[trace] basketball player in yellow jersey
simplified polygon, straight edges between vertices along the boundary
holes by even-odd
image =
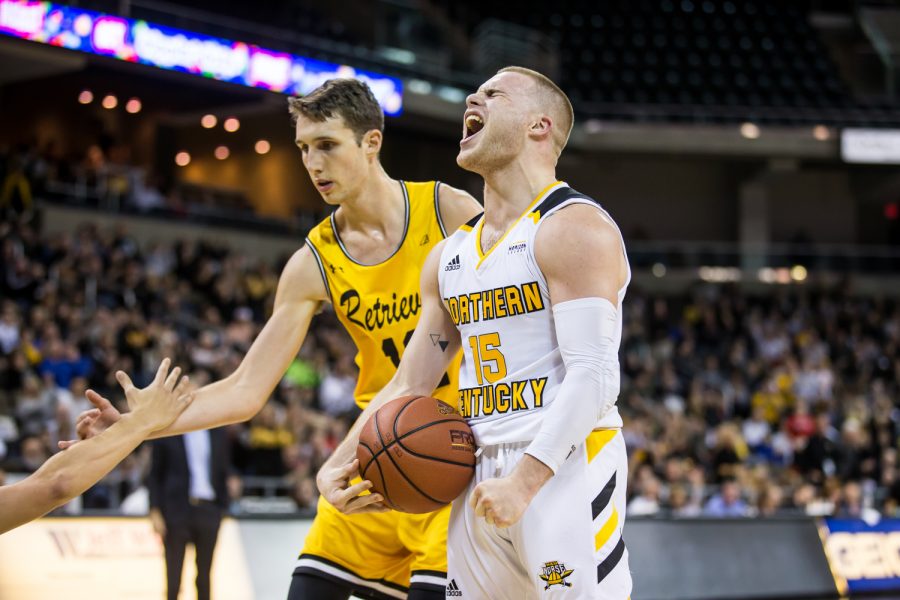
[[[394,180],[385,172],[378,158],[382,143],[383,113],[367,85],[352,79],[330,80],[304,98],[291,98],[289,109],[296,122],[296,142],[309,175],[325,202],[338,209],[310,232],[307,243],[291,257],[280,278],[273,313],[236,371],[227,378],[196,390],[193,403],[162,435],[171,435],[248,420],[262,408],[302,344],[311,320],[322,302],[329,302],[357,345],[360,373],[355,396],[361,408],[391,378],[421,314],[420,273],[427,254],[442,239],[482,210],[470,195],[437,182],[411,183]],[[422,600],[445,598],[447,509],[428,515],[408,515],[386,510],[377,495],[357,496],[371,485],[361,481],[332,499],[343,511],[365,513],[348,517],[321,499],[318,513],[295,569],[289,600],[344,600],[353,593],[366,598],[406,598]],[[81,416],[78,433],[85,438],[119,418],[114,408],[97,395],[88,396],[97,408]],[[450,364],[451,379],[442,374],[437,395],[451,401],[455,397],[457,368]],[[356,475],[356,465],[350,465],[338,475],[346,482]]]

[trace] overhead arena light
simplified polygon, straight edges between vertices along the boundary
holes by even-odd
[[[759,138],[760,134],[760,128],[754,123],[750,122],[746,122],[741,125],[740,130],[741,135],[747,139],[755,139]]]

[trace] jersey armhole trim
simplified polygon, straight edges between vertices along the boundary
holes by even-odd
[[[446,238],[448,234],[443,221],[441,213],[440,198],[439,189],[440,191],[441,181],[434,181],[434,204],[436,219],[443,237]]]
[[[306,238],[305,243],[310,249],[316,261],[324,284],[326,289],[326,293],[334,306],[334,300],[324,267],[324,264],[318,251],[313,242],[308,238]]]
[[[475,226],[479,222],[483,215],[483,211],[475,216],[466,223],[460,226],[458,229],[467,232],[471,232]]]

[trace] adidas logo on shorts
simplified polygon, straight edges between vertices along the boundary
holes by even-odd
[[[451,271],[458,270],[461,268],[460,261],[458,253],[445,267],[445,271]]]
[[[446,597],[461,597],[462,593],[455,581],[455,579],[451,579],[446,588]]]

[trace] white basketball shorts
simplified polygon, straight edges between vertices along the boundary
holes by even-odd
[[[521,520],[510,528],[502,529],[487,524],[484,518],[476,517],[469,503],[474,486],[481,480],[509,475],[523,455],[528,443],[506,444],[483,447],[473,480],[465,492],[453,503],[448,534],[448,556],[447,597],[465,600],[582,599],[625,600],[631,595],[632,583],[627,553],[622,536],[626,503],[627,459],[623,437],[619,429],[595,430],[535,496]]]

